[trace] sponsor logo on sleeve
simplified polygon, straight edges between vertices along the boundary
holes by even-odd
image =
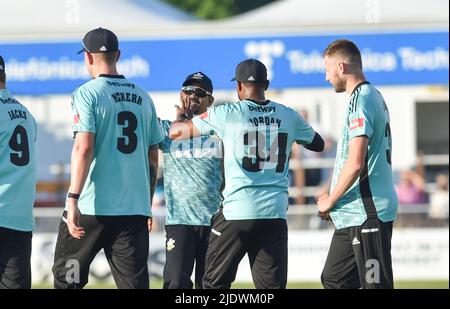
[[[355,118],[357,119],[352,119],[350,122],[350,124],[349,129],[351,130],[364,127],[364,118]]]

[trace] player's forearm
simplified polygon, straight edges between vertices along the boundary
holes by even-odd
[[[190,120],[175,120],[171,125],[169,131],[169,138],[173,140],[180,140],[200,136],[200,132],[196,129],[192,121]]]
[[[82,190],[88,174],[89,172],[89,168],[93,158],[93,147],[79,145],[75,145],[72,151],[71,160],[71,181],[69,191],[73,193],[80,194]]]
[[[154,194],[155,191],[157,178],[158,164],[158,150],[157,145],[154,145],[149,147],[149,164],[150,184],[150,196],[152,202]]]
[[[349,188],[353,185],[360,175],[363,165],[347,160],[345,163],[337,182],[336,185],[330,195],[333,205],[340,199]]]
[[[150,197],[152,201],[155,192],[157,176],[157,165],[152,165],[154,166],[150,166]]]

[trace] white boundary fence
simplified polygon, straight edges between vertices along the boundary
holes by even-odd
[[[427,205],[418,205],[401,207],[398,223],[393,234],[392,248],[394,275],[396,280],[449,280],[449,233],[448,222],[439,227],[407,227],[402,221],[412,223],[417,222],[418,218],[426,219]],[[319,281],[333,231],[331,224],[322,225],[316,215],[316,206],[296,206],[289,209],[289,256],[288,281]],[[37,229],[33,237],[32,265],[33,283],[50,283],[54,280],[51,271],[56,238],[56,234],[62,209],[36,209]],[[165,236],[161,230],[164,220],[164,208],[154,212],[156,221],[159,222],[159,230],[150,234],[149,270],[151,278],[161,278],[165,259]],[[89,282],[113,282],[104,253],[100,252],[91,266]],[[251,282],[251,274],[248,260],[245,256],[240,265],[236,280],[242,282]],[[405,219],[414,218],[412,221]],[[43,233],[38,230],[47,231]]]

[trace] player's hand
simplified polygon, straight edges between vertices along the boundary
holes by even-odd
[[[69,232],[74,238],[79,239],[85,235],[85,232],[83,227],[79,226],[79,223],[81,214],[78,207],[78,201],[75,199],[68,198],[67,201],[68,206],[67,211],[67,224]]]
[[[152,228],[152,224],[153,222],[152,217],[149,217],[147,222],[148,228],[148,232],[151,232]]]
[[[326,217],[326,214],[333,208],[334,204],[334,203],[329,195],[330,194],[325,194],[320,197],[319,197],[317,201],[319,213],[319,215],[322,219],[322,217]]]
[[[318,213],[318,217],[319,216],[321,220],[328,221],[332,220],[331,219],[329,212],[325,212],[325,213],[319,211]]]
[[[182,115],[186,115],[186,113],[183,107],[177,106],[179,105],[174,105],[174,106],[176,110],[176,119],[180,119]]]
[[[180,99],[181,103],[184,108],[185,113],[188,118],[188,119],[192,119],[194,115],[197,111],[200,103],[198,99],[199,98],[197,98],[193,96],[181,96]]]

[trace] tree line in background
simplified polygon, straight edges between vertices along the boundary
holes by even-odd
[[[235,15],[237,15],[278,0],[164,0],[164,1],[177,7],[182,10],[202,19],[212,20],[223,19]]]

